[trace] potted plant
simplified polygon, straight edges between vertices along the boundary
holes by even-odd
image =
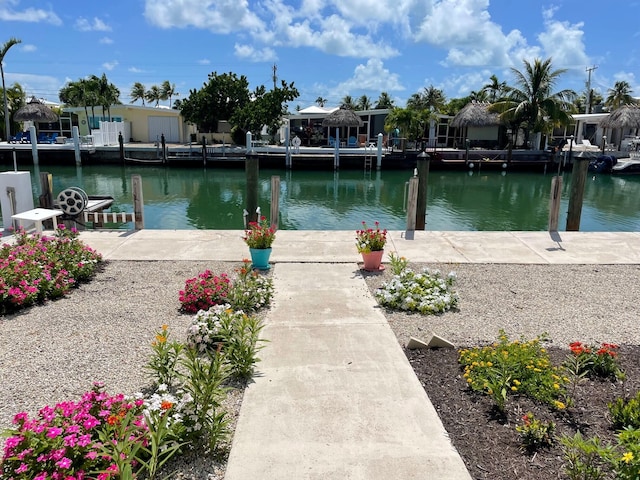
[[[364,265],[364,270],[371,271],[376,271],[384,269],[381,263],[386,241],[387,229],[381,230],[379,226],[379,222],[375,221],[375,228],[369,228],[364,220],[362,223],[362,229],[356,231],[356,244],[358,252],[362,254]]]
[[[248,228],[245,232],[244,240],[249,247],[252,261],[252,268],[262,270],[270,269],[269,260],[272,248],[272,244],[275,239],[275,227],[271,226],[265,217],[261,216],[257,222],[250,222]]]

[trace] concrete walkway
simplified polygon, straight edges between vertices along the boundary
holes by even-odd
[[[453,449],[442,424],[360,274],[354,232],[279,231],[273,252],[275,297],[262,335],[270,341],[260,353],[257,377],[246,391],[227,469],[226,480],[345,479],[380,480],[422,478],[455,480],[471,478],[457,452]],[[412,261],[426,262],[481,263],[640,264],[640,233],[634,233],[458,232],[390,232],[386,253],[394,251]],[[172,231],[144,230],[137,232],[82,232],[81,239],[111,260],[219,260],[237,262],[249,254],[239,231]]]

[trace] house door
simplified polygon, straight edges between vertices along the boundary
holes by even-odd
[[[164,134],[165,140],[167,142],[177,143],[180,142],[180,136],[178,126],[178,118],[174,117],[156,116],[149,116],[148,120],[149,142],[155,142],[160,140],[162,134]]]

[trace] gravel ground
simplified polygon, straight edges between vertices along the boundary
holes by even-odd
[[[23,410],[34,413],[44,405],[76,398],[89,389],[94,381],[104,381],[109,392],[134,393],[149,385],[149,380],[142,368],[149,358],[151,341],[162,324],[168,324],[173,339],[183,339],[192,315],[179,314],[178,291],[184,287],[185,280],[208,268],[217,273],[230,272],[240,264],[216,262],[139,262],[109,261],[90,283],[82,285],[65,298],[0,318],[0,430],[7,428],[16,412]],[[458,309],[438,316],[426,316],[384,311],[402,346],[411,336],[428,339],[433,331],[458,345],[477,345],[494,341],[502,328],[510,336],[532,338],[545,332],[556,345],[565,346],[574,340],[640,345],[640,329],[637,312],[637,300],[640,296],[640,265],[611,266],[607,265],[513,265],[441,264],[436,266],[444,273],[456,270],[458,277],[455,288],[460,298]],[[224,464],[201,457],[185,457],[170,473],[171,478],[200,479],[224,479]],[[236,419],[243,392],[237,390],[229,396],[227,405],[231,419]],[[388,269],[380,274],[364,274],[369,287],[373,289],[392,277]],[[411,265],[416,271],[423,265]]]

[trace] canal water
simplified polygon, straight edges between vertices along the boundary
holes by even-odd
[[[76,167],[45,165],[34,172],[33,166],[19,168],[31,171],[35,206],[40,192],[37,173],[45,171],[53,174],[54,195],[69,187],[80,187],[90,195],[110,195],[115,199],[112,211],[132,212],[131,174],[142,174],[145,227],[152,229],[242,229],[245,204],[245,173],[243,169],[151,167],[109,165]],[[371,224],[377,220],[384,229],[403,230],[407,227],[404,204],[406,184],[413,172],[392,170],[366,172],[355,170],[332,171],[276,170],[260,169],[259,204],[268,217],[270,206],[270,179],[272,175],[280,175],[280,228],[290,230],[355,230],[365,221]],[[481,231],[547,231],[552,174],[491,171],[482,172],[450,171],[430,171],[428,184],[426,229],[434,231],[444,230]],[[598,174],[587,178],[580,227],[580,231],[640,231],[640,176],[615,176]],[[564,177],[558,230],[565,230],[572,175],[567,172]],[[120,228],[131,228],[131,224],[123,224]]]

